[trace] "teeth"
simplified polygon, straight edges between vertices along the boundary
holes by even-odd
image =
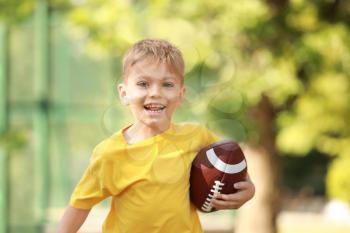
[[[163,105],[159,105],[149,104],[151,105],[146,105],[146,107],[151,108],[162,108],[165,106]]]
[[[157,110],[149,110],[147,111],[153,112],[157,112],[158,113],[162,111],[161,109]]]
[[[165,106],[160,104],[147,104],[149,105],[145,105],[145,108],[150,111],[160,112],[161,110],[165,108]]]

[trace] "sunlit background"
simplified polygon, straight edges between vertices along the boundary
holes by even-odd
[[[126,49],[136,41],[146,38],[160,38],[169,40],[182,50],[186,64],[185,83],[187,87],[187,97],[175,115],[175,122],[186,121],[199,122],[223,137],[233,138],[241,143],[247,157],[249,173],[256,186],[256,194],[253,200],[237,211],[223,211],[200,215],[205,232],[270,233],[343,233],[350,231],[350,0],[238,0],[234,1],[220,0],[29,0],[0,0],[0,233],[48,233],[54,231],[73,189],[87,165],[94,146],[132,120],[127,108],[120,103],[116,86],[120,80],[122,56]],[[101,224],[108,208],[108,199],[93,210],[80,232],[101,232]]]

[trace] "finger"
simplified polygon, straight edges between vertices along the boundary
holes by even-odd
[[[234,202],[242,202],[245,198],[246,194],[247,195],[245,190],[243,191],[239,191],[235,193],[229,194],[225,194],[224,200]]]
[[[215,199],[211,201],[213,202],[211,203],[214,208],[219,209],[235,209],[239,208],[239,206],[240,204],[236,202],[232,202],[220,200]]]
[[[245,194],[247,194],[248,199],[251,199],[255,194],[255,187],[253,183],[248,181],[244,181],[246,182],[239,182],[235,184],[234,185],[235,188],[238,189],[238,193],[241,192],[245,192]]]
[[[233,201],[238,201],[242,198],[242,194],[239,192],[231,194],[218,194],[215,199],[220,200],[228,201],[235,202]]]
[[[246,189],[250,188],[252,188],[250,187],[254,185],[249,181],[240,181],[242,182],[238,182],[234,184],[234,188],[239,189]]]

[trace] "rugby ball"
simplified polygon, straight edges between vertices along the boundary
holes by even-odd
[[[192,203],[202,212],[212,212],[216,210],[210,203],[216,193],[229,194],[234,193],[237,191],[234,187],[234,183],[246,180],[247,168],[247,164],[243,153],[239,145],[235,141],[229,140],[223,140],[202,148],[197,154],[192,163],[190,179],[190,198]]]

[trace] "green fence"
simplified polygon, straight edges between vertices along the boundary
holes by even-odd
[[[22,23],[8,27],[4,24],[0,25],[0,130],[2,141],[0,152],[0,164],[1,168],[0,183],[1,188],[0,203],[1,208],[0,221],[0,233],[19,232],[19,233],[42,232],[44,227],[48,222],[48,209],[53,208],[62,208],[67,205],[71,191],[79,178],[88,162],[91,151],[98,142],[125,123],[125,116],[121,114],[117,98],[115,81],[118,74],[118,59],[108,59],[92,60],[87,58],[79,42],[74,42],[70,38],[64,16],[57,12],[49,12],[43,0],[36,8],[35,14]],[[24,146],[11,149],[7,145],[16,139],[6,137],[10,134],[25,138]]]

